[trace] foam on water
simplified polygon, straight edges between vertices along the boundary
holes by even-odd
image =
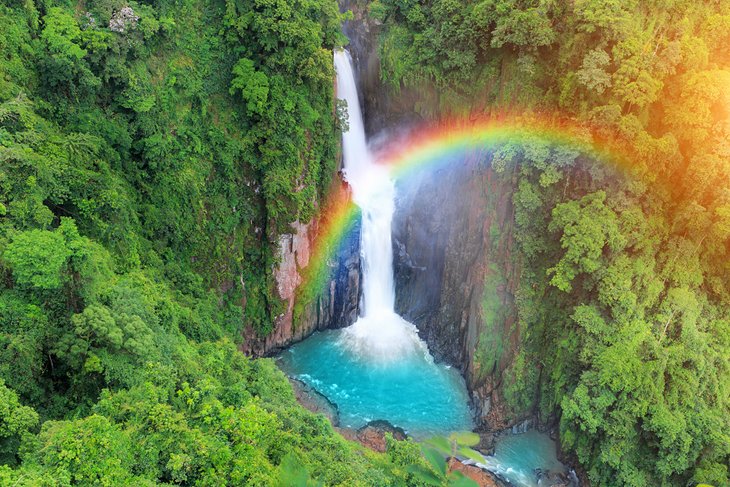
[[[436,364],[424,349],[414,348],[402,355],[402,350],[394,351],[400,359],[394,360],[379,356],[373,361],[373,355],[362,350],[363,343],[350,335],[349,329],[319,332],[306,340],[295,345],[280,355],[278,364],[288,374],[309,384],[337,405],[342,426],[358,428],[373,420],[384,419],[402,428],[417,439],[423,439],[435,435],[443,435],[453,431],[471,430],[473,426],[468,396],[463,379],[457,370]],[[376,350],[387,350],[387,346]]]
[[[433,361],[425,343],[418,336],[416,327],[393,312],[382,309],[360,318],[355,324],[343,330],[341,334],[337,337],[338,345],[352,354],[366,359],[376,365],[405,359],[414,354],[421,355],[427,364]]]

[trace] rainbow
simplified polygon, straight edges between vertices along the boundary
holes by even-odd
[[[612,134],[602,133],[598,130],[563,119],[543,119],[533,116],[509,117],[472,122],[460,120],[442,122],[437,125],[419,128],[404,137],[397,138],[376,152],[377,163],[389,166],[394,179],[402,178],[413,172],[439,164],[453,162],[453,156],[480,149],[490,150],[507,145],[514,147],[552,148],[583,155],[638,177],[638,168],[629,163],[633,158],[625,143]]]
[[[391,174],[396,180],[407,177],[414,172],[453,163],[458,155],[477,150],[494,150],[501,147],[530,147],[538,152],[549,150],[562,150],[566,155],[566,160],[574,160],[578,155],[597,161],[628,176],[643,179],[649,176],[638,166],[634,166],[629,162],[637,158],[628,149],[631,145],[614,134],[609,134],[595,128],[558,118],[542,118],[532,114],[513,117],[506,116],[479,121],[454,120],[418,128],[401,137],[394,137],[390,142],[375,150],[376,161],[391,168]],[[330,264],[345,238],[355,227],[359,213],[346,188],[336,184],[320,211],[319,226],[309,265],[303,271],[303,282],[296,300],[301,304],[310,302],[324,287],[330,273]]]
[[[316,234],[308,265],[302,270],[303,284],[297,288],[297,292],[293,317],[295,327],[306,305],[310,304],[325,287],[330,275],[330,263],[347,236],[356,228],[360,213],[359,208],[353,203],[349,187],[338,178],[333,182],[328,192],[328,197],[320,209],[318,223],[315,230]]]

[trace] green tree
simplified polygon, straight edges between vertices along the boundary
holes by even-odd
[[[581,273],[589,274],[598,270],[604,262],[602,258],[606,249],[616,252],[623,250],[624,239],[620,232],[616,215],[605,203],[606,195],[602,190],[584,197],[578,201],[573,201],[559,205],[553,210],[553,218],[550,224],[550,229],[561,233],[560,241],[565,253],[556,266],[548,270],[548,274],[552,275],[550,283],[564,291],[571,291],[572,281]]]
[[[22,405],[19,400],[17,394],[6,386],[2,379],[0,379],[0,463],[14,465],[17,460],[16,456],[20,440],[23,436],[28,435],[37,427],[39,420],[39,416],[32,408]]]
[[[42,290],[56,290],[62,287],[67,277],[66,268],[71,252],[67,247],[65,240],[62,234],[45,230],[32,230],[18,233],[7,247],[3,255],[4,259],[8,262],[19,285]]]
[[[255,69],[253,61],[249,59],[243,58],[238,61],[233,69],[233,73],[234,77],[232,81],[230,90],[231,94],[240,91],[247,104],[248,111],[253,115],[263,115],[266,106],[269,90],[269,85],[268,80],[265,74]]]

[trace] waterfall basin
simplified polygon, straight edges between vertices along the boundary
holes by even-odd
[[[416,440],[422,440],[435,436],[446,436],[452,432],[473,430],[474,426],[472,413],[464,380],[456,369],[435,362],[415,333],[415,327],[396,315],[399,336],[386,327],[381,334],[372,333],[373,321],[363,320],[348,328],[318,332],[282,352],[277,358],[278,365],[286,374],[307,384],[336,405],[341,426],[356,429],[376,420],[384,420],[403,429]],[[532,430],[523,433],[501,435],[497,440],[494,454],[485,457],[485,463],[478,466],[496,474],[516,487],[538,487],[545,484],[539,481],[539,472],[561,472],[567,475],[567,468],[557,459],[555,443],[545,434]],[[383,349],[383,337],[408,342],[408,332],[414,332],[412,347],[402,344],[396,347]],[[377,327],[383,328],[382,321]]]
[[[465,383],[458,371],[448,366],[435,363],[425,347],[398,348],[391,354],[369,353],[368,347],[352,346],[352,342],[362,345],[362,338],[353,339],[358,333],[357,324],[349,328],[319,332],[283,352],[278,359],[279,366],[288,375],[304,382],[322,394],[337,406],[341,427],[359,428],[374,420],[385,420],[403,429],[414,439],[424,439],[437,435],[447,435],[452,432],[471,430],[474,426]]]

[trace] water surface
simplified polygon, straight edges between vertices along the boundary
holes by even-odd
[[[465,383],[457,370],[433,362],[426,350],[406,354],[395,360],[375,360],[369,356],[347,346],[348,341],[343,335],[345,330],[331,330],[318,333],[283,352],[279,358],[279,365],[286,373],[307,383],[338,406],[341,426],[356,428],[363,426],[370,421],[382,419],[402,428],[417,440],[454,431],[472,430],[473,425]]]
[[[486,458],[487,462],[484,467],[508,480],[514,485],[520,487],[538,487],[538,470],[545,472],[566,472],[566,468],[557,458],[556,443],[545,434],[533,430],[519,434],[508,434],[497,439],[494,455]]]

